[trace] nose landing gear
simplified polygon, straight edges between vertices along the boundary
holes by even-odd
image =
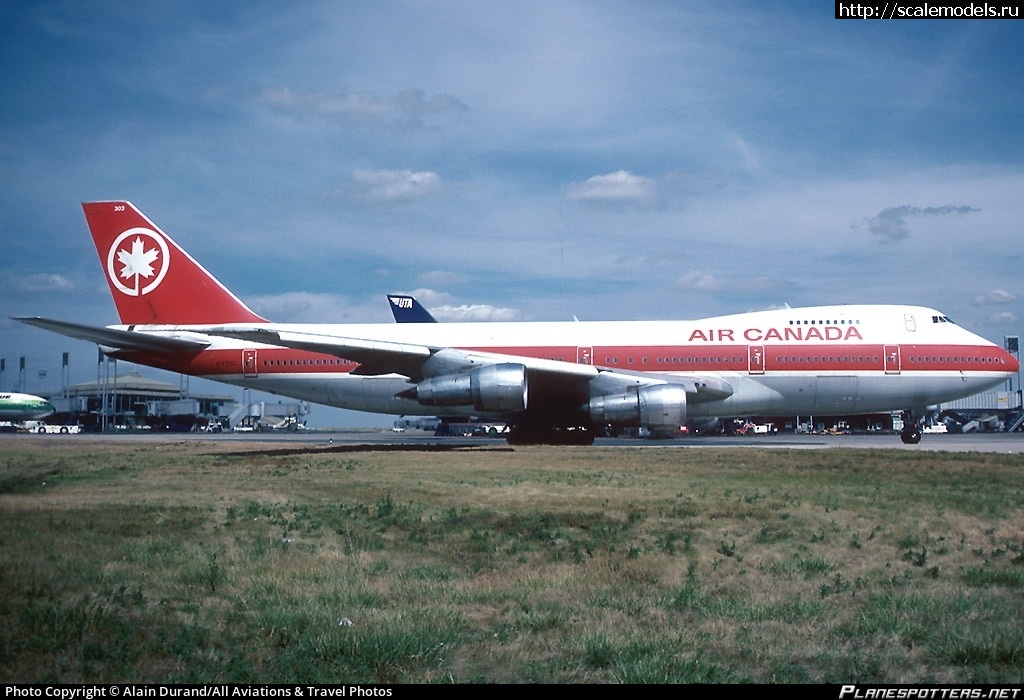
[[[920,443],[922,435],[921,427],[911,411],[904,411],[901,416],[903,423],[903,427],[900,433],[901,440],[904,444],[915,445]]]

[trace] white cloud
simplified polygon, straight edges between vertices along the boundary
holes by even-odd
[[[641,206],[650,206],[657,203],[659,199],[658,187],[654,181],[648,178],[635,175],[623,169],[609,174],[591,177],[585,182],[568,186],[565,193],[566,198],[573,201],[600,203],[626,203]]]
[[[353,172],[353,184],[363,197],[379,201],[408,201],[422,198],[439,191],[442,187],[442,180],[436,172],[414,172],[410,170],[382,170],[360,169]]]
[[[992,326],[1015,326],[1019,323],[1019,319],[1016,313],[1009,311],[992,314],[988,319],[988,324]]]
[[[753,146],[746,140],[736,135],[732,135],[728,140],[739,161],[741,168],[748,173],[754,174],[763,171],[763,164],[761,156]]]
[[[977,296],[974,301],[976,305],[999,304],[1006,304],[1015,302],[1018,298],[1017,295],[1002,289],[997,289],[991,291],[986,294]]]
[[[59,291],[68,291],[73,289],[74,285],[68,278],[63,275],[54,273],[38,273],[27,277],[22,280],[23,289],[31,293],[35,293]]]
[[[429,310],[434,307],[444,305],[449,305],[453,303],[454,299],[452,295],[446,292],[442,292],[427,288],[419,288],[409,291],[400,290],[395,293],[403,294],[415,297],[421,305]]]
[[[499,307],[483,304],[475,304],[467,305],[463,304],[458,306],[448,305],[442,305],[428,309],[439,322],[472,322],[495,321],[517,321],[523,319],[520,310],[504,307]]]
[[[286,85],[277,85],[260,90],[256,100],[279,112],[298,117],[312,116],[353,125],[398,124],[416,126],[433,116],[468,112],[467,106],[451,95],[436,95],[428,99],[423,91],[416,89],[406,89],[393,96],[381,96],[369,91],[337,92],[314,90],[298,93]]]
[[[678,278],[673,285],[676,289],[686,292],[733,292],[742,293],[772,291],[787,289],[794,287],[794,283],[788,280],[766,276],[746,278],[725,279],[700,271],[691,271]]]
[[[287,292],[279,294],[250,297],[245,300],[258,314],[274,322],[291,323],[344,323],[388,320],[387,303],[383,295],[362,304],[358,304],[343,296],[330,293]]]
[[[692,271],[683,275],[677,279],[674,285],[677,289],[684,291],[698,291],[703,292],[716,291],[722,288],[721,283],[712,275],[699,271]]]
[[[57,273],[38,273],[30,275],[18,277],[6,274],[0,274],[0,291],[11,296],[41,294],[56,292],[67,292],[72,291],[77,287],[67,276]]]

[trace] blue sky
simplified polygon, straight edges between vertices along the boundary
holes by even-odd
[[[936,307],[966,327],[996,341],[1022,331],[1024,183],[1024,41],[1016,21],[835,21],[832,4],[821,2],[439,2],[6,2],[0,8],[0,346],[10,389],[22,354],[31,368],[50,368],[46,382],[30,375],[26,389],[56,389],[61,351],[71,351],[75,380],[95,378],[94,349],[8,320],[12,315],[39,315],[103,325],[117,319],[78,203],[93,199],[128,198],[257,311],[277,321],[390,322],[385,292],[413,292],[441,321],[693,318],[773,307],[842,303],[912,303]]]

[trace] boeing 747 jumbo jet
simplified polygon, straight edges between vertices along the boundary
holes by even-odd
[[[273,324],[252,311],[128,201],[107,201],[82,204],[122,324],[102,328],[34,317],[18,320],[99,345],[110,356],[154,367],[348,409],[399,415],[475,416],[502,419],[511,424],[509,443],[592,443],[596,432],[610,426],[642,426],[654,431],[676,431],[689,418],[761,415],[841,415],[899,410],[909,412],[974,394],[1002,383],[1019,369],[1017,360],[996,345],[960,327],[936,310],[912,306],[880,305],[832,306],[764,311],[688,321],[459,323],[345,325]],[[903,442],[918,443],[922,435],[916,421],[906,420]]]

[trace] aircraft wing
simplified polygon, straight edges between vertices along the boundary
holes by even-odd
[[[332,355],[361,364],[354,374],[374,375],[394,373],[406,376],[415,382],[428,378],[463,374],[485,365],[522,364],[531,376],[548,390],[559,394],[584,393],[587,386],[602,393],[612,393],[639,386],[674,384],[685,388],[689,402],[719,401],[733,394],[732,385],[714,374],[657,374],[626,371],[570,362],[491,352],[304,333],[257,328],[239,328],[225,327],[202,329],[208,334]]]
[[[18,321],[73,338],[90,342],[109,348],[121,350],[136,350],[164,352],[175,351],[200,351],[209,346],[211,342],[193,337],[169,337],[165,335],[155,335],[147,333],[86,325],[37,317],[13,317]]]

